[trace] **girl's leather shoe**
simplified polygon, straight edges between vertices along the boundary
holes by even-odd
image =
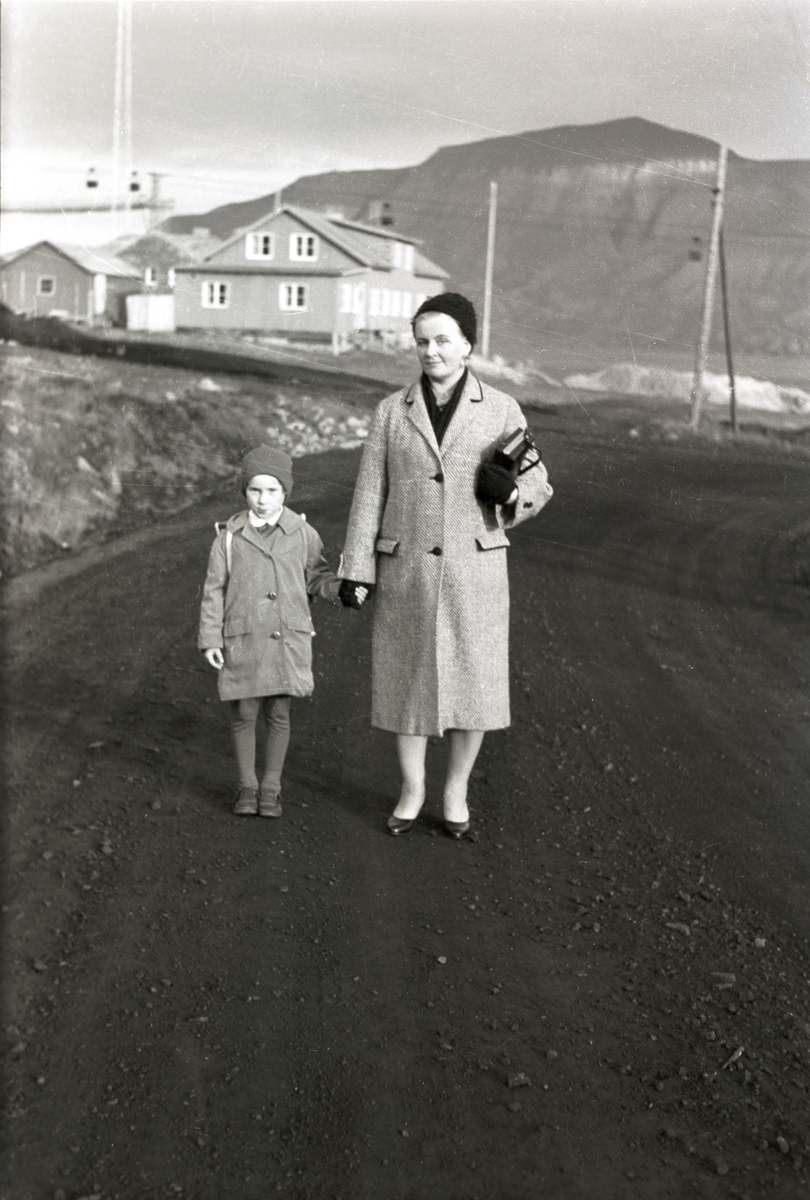
[[[258,812],[259,816],[267,818],[279,818],[282,814],[282,809],[279,793],[268,791],[269,792],[260,791],[258,801]]]
[[[258,790],[244,787],[240,787],[238,791],[233,809],[233,813],[240,816],[255,815],[258,813]]]
[[[469,834],[470,828],[470,823],[469,819],[463,822],[455,822],[444,819],[444,825],[445,831],[451,838],[458,839],[463,839]]]

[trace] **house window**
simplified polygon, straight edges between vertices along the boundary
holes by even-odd
[[[292,261],[315,261],[318,257],[318,239],[314,234],[290,234],[289,256]]]
[[[281,311],[290,312],[301,312],[306,310],[308,306],[308,284],[293,284],[287,283],[279,285],[279,307]]]
[[[202,282],[201,301],[203,308],[227,308],[230,304],[230,294],[231,288],[229,283],[212,280]]]
[[[392,263],[394,267],[412,271],[414,263],[414,246],[402,243],[398,241],[394,241],[391,247],[392,259]]]
[[[174,288],[176,285],[176,272],[174,268],[169,268],[167,274],[167,284],[169,288]]]
[[[401,298],[401,314],[403,318],[410,319],[413,314],[413,298],[411,292],[403,292]]]
[[[401,310],[401,294],[398,290],[391,291],[391,317],[399,317]]]
[[[352,284],[340,284],[341,292],[340,313],[352,313]]]
[[[274,255],[274,234],[265,232],[251,232],[246,237],[245,253],[248,260],[272,259]]]
[[[157,283],[157,272],[156,268],[150,267],[146,267],[144,271],[144,282],[146,286],[155,286]]]
[[[365,310],[366,292],[365,285],[361,285],[354,287],[352,311],[354,315],[363,317]]]
[[[368,295],[368,315],[375,317],[380,314],[380,288],[370,288]]]
[[[37,282],[37,294],[43,296],[53,296],[56,290],[55,283],[55,277],[51,276],[39,276]]]
[[[391,309],[391,293],[389,289],[381,289],[381,298],[380,315],[384,317],[390,315]]]

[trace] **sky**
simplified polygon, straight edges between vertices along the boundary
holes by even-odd
[[[589,123],[634,115],[727,142],[737,153],[756,158],[810,158],[810,0],[305,0],[133,0],[133,163],[142,172],[165,171],[164,189],[179,212],[204,211],[217,204],[266,194],[301,176],[329,170],[410,165],[422,161],[441,146],[571,123]],[[96,167],[102,197],[110,179],[117,0],[4,0],[2,11],[3,206],[83,203],[87,168]]]

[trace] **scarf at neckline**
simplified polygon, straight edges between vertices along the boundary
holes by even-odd
[[[468,377],[467,367],[455,385],[448,401],[442,407],[437,402],[432,385],[427,375],[423,373],[420,380],[422,394],[427,412],[435,433],[437,440],[440,446],[447,428],[457,407]]]

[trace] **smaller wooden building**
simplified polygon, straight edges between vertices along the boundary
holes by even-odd
[[[276,334],[294,339],[342,342],[357,332],[382,339],[408,336],[412,315],[425,298],[443,290],[446,272],[422,254],[417,241],[389,227],[373,226],[285,204],[228,239],[196,265],[176,267],[176,327],[238,330]]]
[[[120,237],[103,248],[128,265],[139,276],[151,294],[173,293],[176,283],[176,267],[181,266],[190,266],[199,261],[199,255],[193,254],[181,244],[181,240],[158,229],[142,235],[127,235]]]
[[[0,262],[0,297],[3,303],[15,313],[35,317],[55,316],[67,320],[89,324],[107,322],[124,325],[126,319],[125,296],[144,291],[142,275],[132,266],[106,251],[43,241],[5,256]]]

